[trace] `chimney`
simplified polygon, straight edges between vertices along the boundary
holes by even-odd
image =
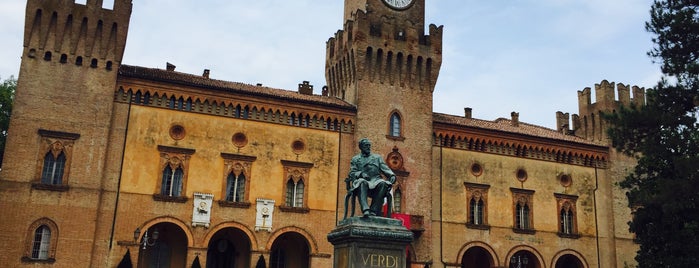
[[[519,126],[519,113],[513,111],[511,114],[511,122],[512,126],[517,127]]]
[[[210,74],[210,70],[208,69],[204,69],[203,75],[202,75],[203,77],[208,79]]]
[[[168,62],[166,62],[166,70],[169,71],[174,71],[176,67],[176,66]]]
[[[302,84],[298,84],[298,92],[301,94],[308,95],[312,95],[313,93],[313,85],[311,85],[310,86],[309,81],[303,81],[303,83]]]
[[[465,107],[464,110],[464,117],[468,119],[471,119],[472,117],[472,108],[468,107]]]

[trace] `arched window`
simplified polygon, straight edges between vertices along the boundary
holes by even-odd
[[[489,229],[487,213],[488,215],[488,191],[491,185],[471,183],[465,182],[464,184],[466,187],[468,201],[466,205],[468,206],[467,222],[466,227],[471,228],[485,230]],[[474,172],[474,166],[478,166],[480,169],[480,165],[474,164],[471,168],[472,172]]]
[[[518,203],[516,206],[516,217],[515,228],[520,229],[531,229],[530,224],[530,210],[529,206],[525,203]]]
[[[304,207],[303,201],[304,197],[304,188],[305,186],[302,178],[296,181],[292,177],[287,181],[286,190],[287,188],[286,197],[286,205],[290,207]]]
[[[389,136],[396,137],[401,137],[402,134],[401,129],[401,118],[399,114],[395,112],[391,115],[390,119],[389,134]]]
[[[556,199],[558,206],[558,213],[559,231],[558,236],[566,238],[571,238],[575,239],[581,237],[577,234],[576,213],[576,206],[577,196],[555,193],[554,195]]]
[[[308,207],[308,190],[307,186],[311,183],[311,176],[310,172],[314,165],[313,163],[302,162],[283,160],[280,161],[284,167],[283,184],[284,189],[282,197],[284,201],[284,205],[280,205],[280,209],[286,212],[303,213],[307,213],[310,211]],[[298,145],[291,145],[295,147]]]
[[[526,189],[512,188],[511,189],[513,196],[513,231],[517,233],[521,233],[534,234],[535,232],[533,222],[533,195],[535,191]],[[518,179],[522,181],[519,175],[523,175],[518,173]],[[522,176],[525,178],[527,176]]]
[[[187,111],[192,111],[192,100],[188,98],[186,102],[185,101],[185,105],[184,110]]]
[[[32,183],[33,189],[56,191],[67,191],[69,188],[70,168],[73,144],[80,136],[80,134],[48,130],[43,129],[39,129],[38,133],[41,139],[40,147],[36,159],[38,167],[35,174],[36,182]],[[29,258],[29,252],[26,257]]]
[[[158,175],[160,179],[157,186],[158,192],[154,194],[154,200],[158,201],[175,202],[183,202],[187,200],[183,195],[185,191],[190,156],[195,153],[195,149],[191,149],[158,145],[158,150],[160,153],[160,163],[159,167],[160,171]]]
[[[32,223],[27,230],[23,256],[21,261],[30,263],[34,262],[39,263],[55,263],[55,255],[57,243],[58,231],[57,225],[51,220],[47,218],[41,218]]]
[[[244,174],[241,172],[237,177],[233,171],[227,176],[226,197],[226,201],[233,202],[243,202],[244,200],[246,179]]]
[[[572,234],[573,232],[573,215],[572,211],[568,208],[562,208],[560,212],[560,229],[561,233],[566,234]]]
[[[181,195],[182,185],[184,173],[182,167],[177,166],[174,170],[169,164],[164,168],[162,180],[161,195],[166,196],[177,197]]]
[[[53,152],[49,152],[45,155],[44,159],[44,163],[42,171],[41,181],[43,184],[58,185],[63,184],[63,176],[66,160],[65,154],[61,151],[56,157]]]
[[[49,257],[49,253],[51,238],[51,231],[49,227],[45,225],[41,225],[35,230],[34,234],[34,238],[32,243],[32,247],[31,258],[38,260],[47,260]]]
[[[484,214],[484,204],[483,200],[479,198],[474,197],[470,200],[469,205],[469,223],[477,225],[483,224],[484,222],[483,218]]]
[[[173,109],[175,109],[175,106],[176,100],[174,96],[172,96],[169,101],[168,106],[168,108]]]
[[[140,104],[142,100],[142,94],[139,90],[134,96],[134,102],[138,104]]]

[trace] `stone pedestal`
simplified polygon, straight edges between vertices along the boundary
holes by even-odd
[[[339,225],[332,231],[327,236],[329,242],[334,245],[334,255],[333,268],[366,268],[375,267],[406,268],[406,256],[408,244],[413,241],[413,233],[403,226],[400,220],[387,218],[369,216],[371,217],[354,217],[341,221]]]

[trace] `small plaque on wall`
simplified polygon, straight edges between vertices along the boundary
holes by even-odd
[[[198,193],[194,193],[193,211],[192,222],[192,227],[202,226],[208,228],[210,225],[211,211],[213,198],[213,194]]]
[[[255,231],[259,231],[262,230],[270,232],[272,230],[273,214],[275,201],[270,199],[264,199],[258,198],[256,206],[256,218]]]

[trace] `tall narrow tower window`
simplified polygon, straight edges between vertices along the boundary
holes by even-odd
[[[402,136],[401,127],[401,119],[400,115],[396,112],[395,112],[391,115],[390,119],[389,134],[389,136],[396,137],[400,137]]]

